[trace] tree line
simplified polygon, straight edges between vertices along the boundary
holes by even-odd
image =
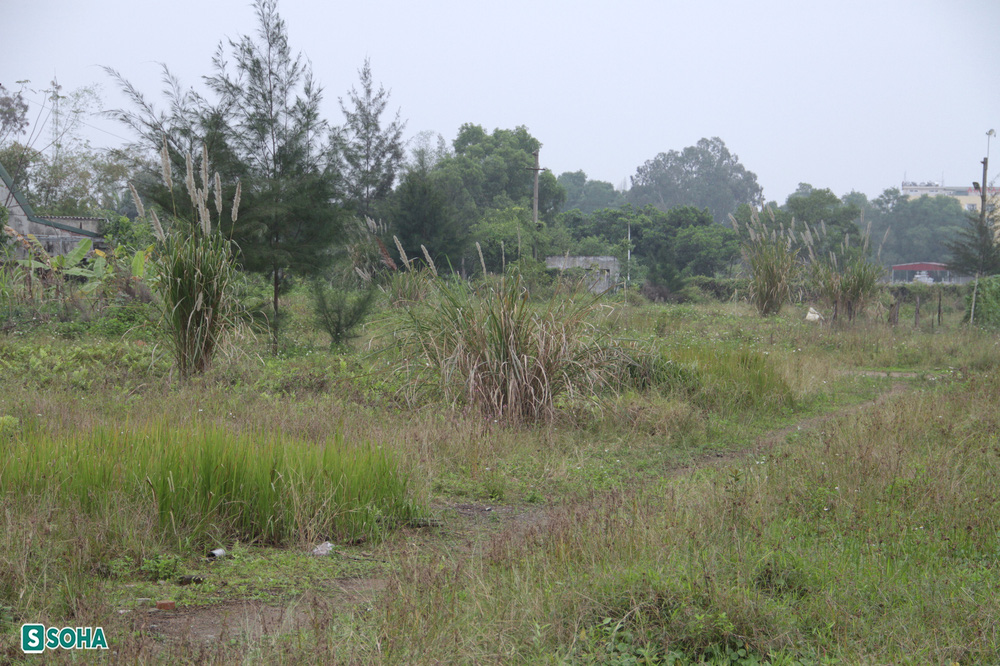
[[[329,275],[356,235],[369,235],[385,249],[395,236],[403,252],[464,274],[475,273],[482,262],[490,272],[516,265],[537,269],[549,255],[612,255],[632,262],[625,270],[634,282],[647,282],[665,295],[681,294],[688,278],[698,275],[733,275],[739,260],[739,242],[731,224],[748,221],[752,211],[770,207],[775,224],[791,227],[794,222],[825,230],[817,252],[837,252],[843,238],[872,233],[871,251],[885,264],[942,259],[942,246],[960,263],[963,250],[993,235],[974,232],[958,201],[945,197],[906,198],[892,187],[873,200],[855,191],[842,196],[804,183],[782,203],[767,201],[755,175],[716,137],[701,139],[696,145],[661,153],[638,167],[627,190],[587,178],[585,172],[539,173],[537,224],[532,217],[535,155],[543,145],[525,126],[490,131],[474,123],[463,124],[450,144],[440,135],[421,134],[406,151],[401,113],[390,109],[390,93],[377,83],[367,58],[358,72],[358,84],[339,100],[344,122],[334,126],[320,114],[324,92],[303,55],[293,51],[275,0],[256,0],[257,32],[219,43],[202,93],[186,87],[164,66],[166,92],[163,109],[114,70],[107,70],[131,101],[128,107],[109,112],[138,136],[135,144],[103,154],[76,140],[69,124],[92,102],[91,92],[64,96],[55,85],[50,93],[66,110],[55,124],[50,151],[31,147],[26,105],[19,91],[0,90],[0,157],[42,215],[101,214],[109,219],[107,234],[116,242],[137,244],[147,238],[125,184],[131,180],[142,197],[169,216],[194,216],[189,203],[174,198],[158,176],[164,163],[183,174],[187,155],[199,156],[204,146],[228,196],[241,183],[243,200],[238,221],[221,220],[225,233],[237,243],[242,268],[268,280],[272,321],[280,321],[280,296],[295,279]]]

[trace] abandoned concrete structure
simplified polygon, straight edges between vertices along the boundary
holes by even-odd
[[[16,187],[12,177],[0,163],[0,205],[6,208],[9,213],[7,223],[14,231],[23,236],[33,235],[49,255],[57,255],[66,254],[84,238],[92,238],[96,245],[101,240],[100,225],[106,221],[102,218],[88,217],[38,217],[24,196]],[[25,250],[19,246],[15,251],[19,256],[23,256]]]
[[[572,268],[580,268],[584,270],[586,277],[586,283],[589,290],[595,293],[601,293],[612,288],[618,283],[620,272],[620,263],[618,259],[612,256],[548,256],[546,260],[546,268],[565,270]]]

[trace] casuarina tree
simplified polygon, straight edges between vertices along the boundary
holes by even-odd
[[[227,190],[232,191],[238,181],[242,187],[241,215],[225,232],[237,242],[243,268],[266,275],[272,287],[272,346],[278,350],[279,296],[292,275],[307,277],[326,269],[332,258],[331,246],[340,238],[342,216],[335,202],[340,197],[338,172],[329,164],[328,125],[319,114],[323,89],[314,81],[308,61],[290,49],[287,31],[274,0],[257,0],[254,5],[258,21],[257,33],[221,42],[213,58],[213,73],[205,79],[216,99],[212,101],[192,90],[187,90],[164,68],[169,112],[158,112],[138,90],[110,69],[135,109],[113,111],[113,115],[138,133],[146,147],[162,148],[165,140],[164,160],[183,170],[184,156],[196,145],[205,144]],[[150,201],[183,216],[185,203],[171,198],[169,193],[152,181],[145,183],[136,183]]]
[[[217,124],[243,182],[245,205],[233,233],[242,250],[245,268],[268,275],[272,288],[272,340],[275,351],[278,343],[279,296],[290,275],[314,275],[329,265],[332,255],[329,249],[341,233],[340,214],[334,203],[337,193],[338,175],[326,161],[328,146],[323,142],[329,128],[318,112],[323,93],[300,54],[292,55],[285,26],[272,0],[257,0],[255,7],[259,23],[256,35],[228,41],[231,65],[221,44],[214,58],[215,74],[206,80],[219,99]]]
[[[331,140],[332,156],[339,172],[343,175],[346,199],[360,217],[377,217],[375,207],[391,193],[398,172],[403,164],[404,154],[402,135],[405,125],[398,110],[392,121],[383,128],[381,120],[389,101],[390,93],[381,86],[375,91],[370,62],[367,58],[359,72],[361,91],[353,87],[349,94],[349,102],[339,101],[346,120],[344,125],[333,130]]]

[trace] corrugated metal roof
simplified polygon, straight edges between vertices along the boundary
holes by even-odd
[[[902,264],[892,266],[892,270],[899,270],[903,271],[907,270],[920,271],[948,271],[947,264],[935,262],[916,262],[914,263]]]

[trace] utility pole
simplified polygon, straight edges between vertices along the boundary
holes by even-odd
[[[540,150],[535,150],[533,153],[535,160],[534,167],[527,168],[534,171],[533,211],[533,219],[534,229],[538,231],[538,213],[539,191],[539,174],[543,171],[547,171],[547,168],[540,168],[540,163],[539,158]],[[520,224],[518,227],[518,253],[520,259],[520,249],[521,245],[520,236]],[[537,259],[536,250],[533,243],[533,258]]]
[[[987,150],[986,155],[982,161],[983,168],[983,172],[980,192],[981,196],[980,219],[980,229],[986,229],[988,197],[988,162],[990,138],[997,133],[992,129],[987,132]],[[976,278],[970,312],[970,328],[974,322],[975,309],[979,278],[982,271],[982,266],[977,267]]]
[[[986,223],[987,209],[988,183],[987,177],[988,167],[989,146],[990,138],[995,134],[995,130],[990,130],[987,134],[987,152],[986,157],[982,160],[983,170],[981,193],[981,200],[980,221],[984,228]]]

